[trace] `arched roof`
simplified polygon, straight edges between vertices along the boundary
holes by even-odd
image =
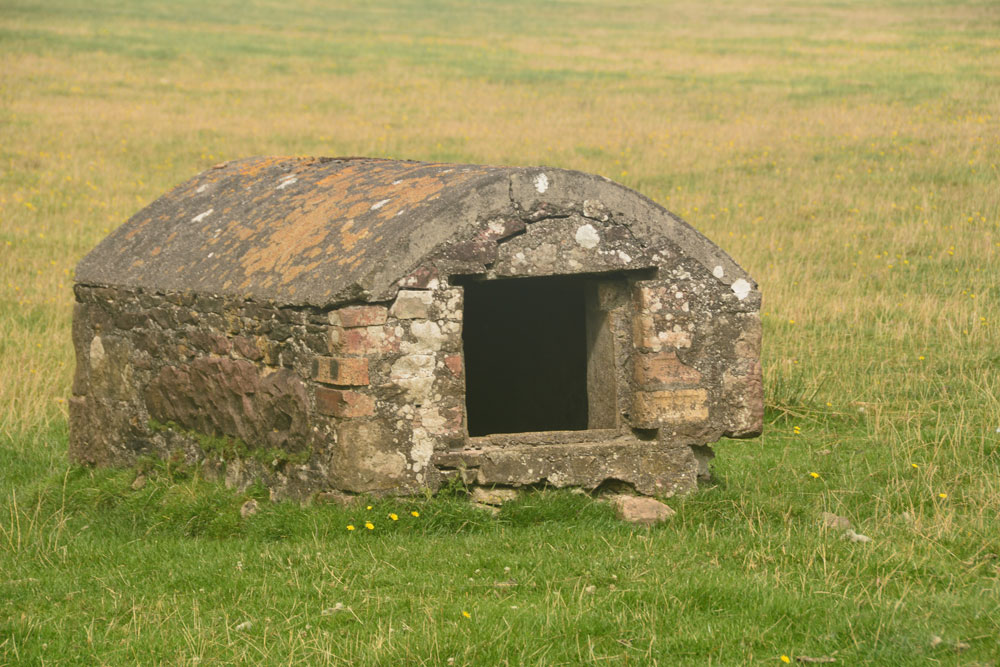
[[[358,158],[310,158],[269,157],[244,159],[218,165],[181,185],[146,207],[102,241],[77,267],[76,280],[82,284],[130,287],[161,291],[190,291],[251,298],[295,305],[327,306],[355,300],[377,300],[393,296],[397,282],[442,244],[497,216],[544,214],[547,207],[580,208],[585,200],[600,200],[614,218],[630,226],[637,237],[665,237],[682,252],[712,269],[722,265],[727,282],[748,277],[728,256],[691,227],[642,195],[598,176],[550,168],[516,168]]]

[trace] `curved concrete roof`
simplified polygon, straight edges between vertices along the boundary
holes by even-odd
[[[244,159],[215,166],[156,200],[103,240],[77,267],[76,282],[94,285],[134,287],[159,291],[192,291],[252,298],[289,304],[327,306],[349,301],[390,299],[398,282],[441,244],[497,216],[544,217],[547,210],[581,210],[583,200],[600,200],[616,221],[629,225],[637,238],[664,238],[711,270],[722,265],[726,284],[748,276],[724,253],[694,229],[642,195],[598,176],[550,168],[515,168],[356,158],[315,158],[269,157]]]

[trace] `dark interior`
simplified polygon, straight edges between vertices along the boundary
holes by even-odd
[[[546,277],[472,282],[465,283],[463,339],[466,375],[466,404],[470,436],[552,430],[582,430],[588,428],[587,361],[585,282],[579,277]]]

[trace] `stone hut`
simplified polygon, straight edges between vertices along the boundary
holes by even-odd
[[[254,158],[220,164],[159,198],[107,237],[77,266],[73,334],[77,363],[70,404],[70,455],[78,463],[128,466],[144,455],[186,462],[238,486],[263,481],[276,497],[306,498],[321,492],[404,494],[437,489],[455,475],[471,486],[624,488],[662,497],[694,489],[718,438],[759,435],[762,419],[760,295],[754,282],[733,260],[690,226],[644,196],[599,176],[551,168],[518,168],[368,159]]]

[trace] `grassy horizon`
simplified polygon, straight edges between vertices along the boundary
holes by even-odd
[[[0,664],[291,662],[382,664],[649,664],[781,662],[781,656],[832,656],[839,662],[993,664],[1000,658],[1000,61],[1000,8],[988,1],[957,4],[903,0],[756,3],[450,2],[299,3],[11,1],[0,12]],[[542,164],[602,174],[653,198],[721,246],[758,281],[764,297],[765,436],[754,441],[717,443],[713,483],[690,497],[670,499],[678,517],[648,532],[619,525],[604,505],[567,493],[532,493],[491,519],[454,498],[380,501],[371,510],[271,505],[257,489],[241,495],[182,471],[154,467],[144,488],[132,491],[133,472],[71,468],[66,459],[66,405],[74,361],[70,339],[72,268],[108,232],[168,189],[220,161],[265,154],[358,155],[518,165]],[[823,510],[847,516],[871,543],[852,543],[820,525]],[[261,514],[241,520],[238,507],[251,496],[263,501]],[[377,529],[345,530],[370,517]]]

